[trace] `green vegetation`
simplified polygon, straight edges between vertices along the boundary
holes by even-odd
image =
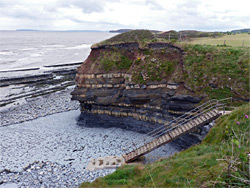
[[[193,40],[189,41],[180,42],[180,44],[186,43],[191,44],[209,45],[213,45],[224,46],[224,42],[226,46],[240,47],[244,46],[245,47],[250,47],[250,39],[249,41],[250,35],[246,33],[242,33],[244,34],[226,35],[225,35],[221,37],[209,37],[197,38]]]
[[[207,37],[211,37],[215,38],[216,37],[220,37],[224,35],[224,33],[220,32],[205,32],[193,30],[185,30],[177,32],[178,31],[170,30],[171,31],[163,32],[155,35],[159,38],[163,38],[167,40],[173,40],[188,41],[195,38]]]
[[[223,47],[218,47],[206,45],[184,45],[184,50],[186,54],[184,57],[184,71],[183,80],[185,80],[187,86],[191,88],[194,91],[201,94],[207,94],[210,98],[214,98],[218,99],[228,97],[239,95],[244,98],[248,98],[250,89],[249,77],[250,69],[249,48]]]
[[[249,159],[247,155],[250,151],[250,117],[250,106],[248,104],[238,108],[229,115],[223,116],[218,119],[215,126],[211,129],[209,133],[200,145],[194,146],[167,159],[163,159],[149,165],[125,166],[117,169],[114,173],[98,179],[91,183],[83,183],[81,187],[248,187],[250,182],[249,169],[248,163]]]
[[[249,99],[250,83],[249,84],[250,62],[250,51],[248,47],[238,47],[205,45],[181,43],[180,46],[184,51],[184,55],[176,49],[171,47],[163,49],[148,49],[147,44],[164,40],[164,38],[159,38],[161,34],[153,34],[149,31],[145,30],[133,30],[116,36],[112,38],[102,42],[96,45],[115,44],[127,42],[138,42],[142,48],[130,50],[121,48],[111,47],[104,50],[100,50],[100,53],[92,62],[97,64],[101,69],[107,72],[111,71],[116,72],[120,71],[128,73],[132,75],[132,80],[134,83],[145,84],[151,81],[159,81],[163,80],[184,83],[189,90],[184,92],[195,92],[196,95],[203,96],[204,100],[213,99],[213,98],[218,99],[230,97],[245,99]],[[208,33],[193,31],[182,31],[182,35],[198,36],[207,34],[212,35],[216,34],[217,38],[213,38],[213,40],[226,37],[246,36],[246,34],[229,35],[221,37],[217,37],[222,33]],[[178,32],[171,31],[172,34],[177,36]]]
[[[141,48],[147,47],[146,46],[147,42],[151,41],[155,38],[153,34],[148,30],[131,30],[133,31],[126,32],[115,36],[111,38],[101,42],[93,45],[93,47],[95,47],[105,45],[110,45],[122,43],[137,42],[138,42]]]
[[[179,59],[178,55],[174,50],[170,52],[170,50],[163,49],[161,50],[155,50],[149,49],[143,51],[143,55],[141,54],[142,58],[137,58],[135,64],[133,64],[133,68],[131,69],[132,73],[132,81],[136,83],[145,83],[148,81],[160,81],[163,79],[165,79],[171,75],[178,64]],[[168,54],[174,54],[177,56],[173,59],[169,59]],[[142,74],[143,76],[144,74],[144,80],[143,78]]]
[[[128,70],[132,64],[134,62],[131,60],[126,56],[122,53],[122,50],[120,51],[116,49],[114,49],[112,50],[103,51],[98,58],[97,61],[99,61],[101,65],[105,71],[118,70]]]

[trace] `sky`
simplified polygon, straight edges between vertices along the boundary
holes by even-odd
[[[100,30],[105,31],[119,29],[148,29],[164,31],[171,30],[189,30],[212,31],[230,31],[235,29],[250,28],[250,0],[0,0],[0,30],[32,29],[45,30]]]

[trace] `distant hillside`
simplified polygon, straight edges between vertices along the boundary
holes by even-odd
[[[178,32],[178,31],[171,30],[169,31],[163,32],[158,34],[157,37],[161,38],[177,40],[189,40],[193,38],[206,37],[214,37],[214,38],[218,37],[223,36],[223,33],[221,32],[205,32],[193,30],[183,30]]]
[[[117,30],[111,30],[108,32],[113,33],[122,33],[127,32],[133,30],[131,29],[121,29]]]
[[[230,32],[234,33],[249,33],[250,32],[250,28],[246,29],[233,30]]]
[[[29,29],[18,29],[15,31],[39,31],[41,30]]]
[[[124,33],[130,31],[132,31],[132,29],[121,29],[117,30],[111,30],[108,32],[113,33]],[[161,31],[155,30],[149,30],[150,32],[154,33],[158,33]]]

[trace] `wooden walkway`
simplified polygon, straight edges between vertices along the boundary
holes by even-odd
[[[172,121],[167,123],[151,132],[147,134],[145,138],[141,138],[141,141],[132,144],[128,150],[130,151],[123,155],[122,155],[126,163],[134,161],[140,157],[158,148],[163,145],[168,143],[187,133],[192,131],[198,127],[205,125],[211,122],[217,118],[225,112],[225,104],[228,100],[232,101],[232,98],[226,98],[228,99],[216,100],[211,100],[203,104],[179,117]],[[224,109],[224,111],[220,111]]]
[[[123,155],[124,159],[125,159],[126,163],[133,161],[157,148],[170,142],[176,139],[182,135],[192,131],[194,129],[200,126],[202,126],[214,120],[220,116],[220,114],[218,110],[212,110],[199,116],[180,126],[178,126],[170,130],[166,131],[167,132],[163,135],[140,147],[127,154]]]
[[[226,114],[225,107],[230,99],[231,102],[232,98],[228,98],[220,100],[211,100],[203,104],[175,119],[169,122],[165,122],[162,126],[159,127],[147,134],[133,141],[127,145],[124,151],[128,151],[123,155],[119,157],[115,156],[110,156],[105,158],[93,159],[90,162],[88,166],[90,171],[91,170],[107,168],[110,168],[114,166],[117,166],[134,161],[140,157],[168,143],[189,132],[190,132],[199,127],[207,124],[211,122],[223,114]],[[109,165],[113,163],[115,165]]]

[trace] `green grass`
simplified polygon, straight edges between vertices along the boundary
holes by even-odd
[[[147,42],[151,41],[155,39],[154,35],[148,30],[131,30],[133,31],[126,32],[115,36],[111,38],[101,42],[93,45],[93,47],[96,47],[104,45],[110,45],[122,43],[137,42],[139,43],[140,47],[144,48],[146,46]]]
[[[178,56],[174,59],[169,59],[167,56],[167,52],[164,50],[160,50],[156,51],[152,50],[145,50],[147,51],[143,51],[143,55],[141,54],[143,56],[144,56],[143,60],[139,60],[141,61],[136,60],[136,62],[133,67],[132,81],[136,83],[145,83],[148,81],[160,81],[163,79],[165,79],[170,76],[174,72],[175,68],[178,64],[179,58],[178,60]],[[141,73],[145,73],[148,77],[146,81],[142,79]],[[174,53],[176,52],[172,52],[170,53]]]
[[[186,42],[180,42],[181,44],[185,43],[192,44],[209,45],[224,45],[224,41],[227,46],[238,47],[242,47],[242,44],[245,47],[250,47],[250,35],[246,33],[242,33],[244,34],[226,35],[225,35],[221,37],[215,37],[217,38],[211,37],[206,37],[198,38],[194,39],[189,42],[185,41]],[[244,40],[244,44],[243,44],[243,40]]]
[[[232,114],[224,116],[218,119],[215,126],[211,129],[209,133],[200,145],[194,146],[167,159],[163,159],[148,165],[126,166],[119,168],[114,173],[101,178],[99,178],[92,183],[83,183],[80,187],[214,187],[247,187],[248,185],[242,180],[249,180],[248,162],[247,155],[250,151],[250,143],[249,139],[250,135],[250,120],[244,116],[246,115],[250,116],[250,109],[249,104],[237,108]]]
[[[209,98],[215,98],[217,99],[234,96],[239,96],[243,98],[249,98],[250,85],[249,80],[250,67],[249,50],[248,48],[234,47],[217,47],[209,45],[184,45],[184,49],[186,54],[183,59],[184,59],[184,71],[183,80],[185,80],[187,86],[197,93],[201,94],[205,94],[209,96]],[[212,83],[215,87],[211,87]]]
[[[118,70],[128,70],[132,64],[134,62],[126,56],[121,49],[121,51],[120,51],[116,49],[113,49],[108,51],[103,51],[100,55],[97,60],[94,61],[99,62],[101,62],[100,63],[102,67],[105,71]]]

